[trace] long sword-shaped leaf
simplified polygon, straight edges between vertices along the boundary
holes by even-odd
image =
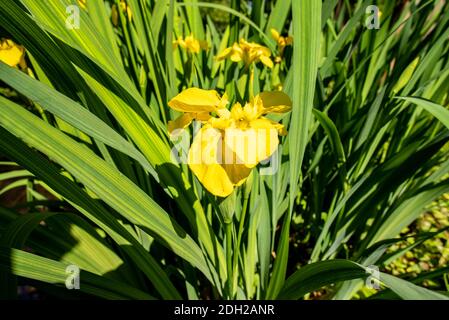
[[[64,120],[76,128],[110,146],[126,154],[135,159],[157,179],[157,174],[146,159],[136,148],[100,119],[74,101],[53,89],[21,72],[17,69],[10,67],[2,62],[0,62],[0,79],[38,104],[50,112]]]
[[[109,272],[115,271],[123,262],[106,244],[98,235],[94,229],[77,215],[67,213],[49,212],[43,213],[32,213],[19,216],[14,220],[8,224],[0,239],[0,245],[12,248],[22,249],[33,230],[39,226],[42,221],[57,215],[57,230],[42,229],[50,233],[52,242],[46,246],[50,247],[55,243],[60,243],[56,252],[63,256],[64,261],[75,264],[85,270],[99,275],[103,275]],[[6,280],[5,289],[9,285],[14,283],[15,278],[6,276]],[[68,234],[71,240],[59,241],[65,238],[60,235],[56,235],[57,232],[65,233],[66,238]],[[11,287],[11,292],[17,292],[16,286]]]
[[[372,274],[369,269],[357,263],[347,260],[330,260],[315,263],[304,266],[287,279],[283,288],[278,297],[280,299],[298,299],[307,293],[325,286],[341,281],[364,278]],[[376,280],[383,283],[404,299],[420,299],[447,300],[448,298],[442,295],[393,276],[380,272],[379,276]],[[376,277],[373,273],[372,277]]]
[[[346,161],[346,159],[342,143],[337,129],[335,125],[329,117],[325,113],[320,111],[317,109],[313,109],[313,113],[324,129],[329,139],[332,148],[337,155],[340,163]]]
[[[0,103],[2,110],[2,116],[0,123],[4,128],[47,155],[55,161],[59,163],[112,207],[133,223],[153,233],[162,243],[203,272],[206,276],[210,277],[210,272],[201,250],[187,233],[161,208],[138,187],[86,147],[76,142],[19,106],[4,98],[0,98]]]
[[[308,133],[312,112],[319,58],[321,25],[321,1],[317,0],[308,0],[304,1],[293,1],[292,5],[293,15],[293,30],[294,42],[293,65],[293,73],[295,76],[293,79],[293,105],[291,123],[289,134],[290,168],[290,204],[292,206],[296,197],[298,188],[297,187],[300,175],[301,167],[308,138]]]
[[[132,260],[149,279],[164,299],[180,299],[181,297],[162,268],[157,262],[141,245],[129,231],[111,214],[110,209],[106,209],[97,201],[93,199],[74,181],[61,174],[60,170],[52,163],[38,152],[34,151],[13,135],[0,126],[0,151],[9,158],[14,159],[22,166],[28,169],[47,184],[96,225],[107,233],[115,242]],[[0,206],[0,212],[6,213],[2,211]]]
[[[308,132],[311,120],[316,80],[318,68],[321,26],[321,0],[309,0],[305,1],[292,1],[293,21],[294,51],[293,56],[293,69],[295,76],[293,80],[293,106],[290,130],[288,139],[289,143],[290,159],[290,205],[289,212],[284,219],[284,223],[276,259],[274,265],[272,276],[267,294],[270,299],[276,297],[281,288],[284,281],[287,267],[289,243],[289,231],[291,216],[298,189],[298,183],[301,172],[301,168],[308,139]]]
[[[385,273],[380,273],[380,280],[388,287],[403,299],[408,300],[449,300],[449,298],[443,295],[438,293],[418,286],[412,283],[393,276]]]
[[[430,101],[421,98],[415,97],[400,97],[398,98],[415,104],[422,108],[430,113],[442,123],[445,127],[449,129],[449,110],[440,105]]]
[[[119,70],[122,63],[114,61],[113,57],[105,54],[108,50],[96,50],[99,48],[107,48],[108,44],[101,39],[97,49],[97,38],[92,32],[95,27],[87,14],[81,10],[81,30],[67,30],[64,24],[66,16],[65,12],[68,1],[64,0],[56,2],[36,2],[24,0],[33,15],[32,19],[16,2],[8,0],[0,8],[0,19],[11,33],[20,30],[17,34],[20,40],[35,56],[39,56],[46,64],[48,70],[56,65],[72,76],[83,77],[92,91],[100,98],[104,105],[113,115],[129,136],[159,174],[161,184],[174,199],[187,217],[195,234],[201,241],[204,248],[213,264],[218,263],[222,274],[225,274],[224,254],[222,249],[211,229],[207,221],[203,210],[191,187],[176,165],[170,162],[170,146],[166,142],[160,120],[151,113],[142,98],[136,92],[124,70]],[[140,108],[153,123],[156,129],[149,125],[146,118],[136,109]],[[49,37],[48,32],[68,45],[66,46]],[[77,70],[67,70],[67,65],[73,69],[72,63],[76,65]],[[71,86],[78,88],[79,83],[75,82]],[[134,99],[133,107],[129,106],[130,100]]]
[[[70,265],[59,262],[32,254],[21,250],[0,247],[0,270],[23,277],[57,285],[62,286],[64,285],[70,273],[66,273],[66,268]],[[153,297],[139,290],[117,281],[105,278],[80,269],[79,279],[80,281],[80,290],[83,292],[108,299],[154,299]]]

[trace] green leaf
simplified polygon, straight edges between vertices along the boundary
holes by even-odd
[[[100,119],[83,107],[74,101],[53,89],[21,72],[17,69],[11,67],[0,61],[0,79],[35,102],[45,109],[92,137],[126,154],[135,159],[157,179],[157,174],[142,154],[136,148]]]
[[[301,268],[288,278],[276,299],[299,299],[308,293],[327,285],[341,281],[362,278],[367,276],[367,274],[362,266],[354,262],[346,260],[331,260],[327,261],[321,261],[307,265]]]
[[[354,262],[347,260],[331,260],[327,261],[321,261],[307,265],[301,268],[288,278],[277,299],[298,299],[308,293],[321,288],[321,287],[343,281],[355,279],[362,279],[370,276],[375,278],[376,274],[369,272],[368,268]],[[379,280],[404,299],[415,300],[447,300],[448,298],[442,295],[422,287],[417,286],[409,282],[379,271]]]
[[[320,52],[321,18],[321,1],[292,1],[293,19],[293,32],[294,40],[293,63],[293,74],[297,75],[293,79],[293,86],[291,122],[289,132],[290,172],[290,206],[292,206],[297,194],[297,185],[299,180],[304,154],[308,140],[308,132],[311,120]]]
[[[35,173],[37,177],[47,182],[49,186],[60,194],[93,223],[97,225],[109,235],[115,242],[132,260],[149,279],[164,299],[180,299],[181,297],[162,268],[157,262],[142,246],[135,238],[135,235],[128,232],[122,224],[111,213],[109,208],[105,208],[92,198],[74,181],[61,174],[60,170],[43,156],[28,147],[20,140],[0,127],[0,151],[11,159],[15,159],[24,167]],[[0,214],[12,215],[0,207]],[[13,215],[10,219],[14,219]]]
[[[393,291],[403,299],[408,300],[449,300],[449,298],[443,295],[433,291],[418,286],[412,283],[393,276],[382,272],[381,271],[380,276],[381,281]]]
[[[339,164],[346,161],[345,153],[343,147],[338,131],[335,125],[329,117],[325,113],[318,110],[314,108],[313,113],[320,123],[324,129],[328,137],[331,144],[332,148],[337,155]]]
[[[430,113],[442,123],[445,127],[449,129],[449,110],[442,106],[433,102],[417,97],[398,97],[398,99],[404,100],[415,104],[421,107]]]
[[[291,6],[291,1],[293,0],[277,0],[269,16],[268,22],[266,28],[266,33],[270,35],[270,30],[273,28],[281,34],[286,20],[290,12]]]
[[[277,252],[277,258],[274,263],[272,276],[267,294],[268,300],[276,297],[283,284],[285,277],[289,253],[289,237],[291,216],[298,189],[298,182],[301,175],[301,169],[308,140],[308,133],[311,120],[320,51],[321,19],[321,1],[292,1],[294,49],[293,54],[293,71],[296,76],[293,80],[293,94],[292,99],[293,103],[288,141],[289,145],[290,175],[290,191],[289,212],[285,217]]]
[[[405,87],[410,80],[413,74],[413,73],[417,66],[419,62],[419,56],[412,61],[412,62],[403,72],[395,85],[392,90],[393,94],[394,94],[398,93],[401,89]]]
[[[123,215],[128,220],[153,234],[166,246],[201,270],[206,276],[210,278],[210,271],[201,250],[191,237],[175,222],[169,217],[167,213],[140,189],[123,175],[97,156],[89,149],[69,138],[59,131],[30,113],[5,98],[0,97],[0,102],[2,106],[2,116],[0,123],[4,128],[47,155],[64,167],[108,204]]]
[[[38,256],[21,250],[2,247],[0,247],[0,271],[5,272],[12,273],[18,276],[53,284],[60,286],[64,285],[70,273],[66,273],[66,268],[70,265]],[[80,269],[80,291],[107,299],[136,299],[143,300],[154,299],[152,296],[139,290],[117,281],[99,276]]]

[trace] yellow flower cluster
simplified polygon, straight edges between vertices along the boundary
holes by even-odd
[[[282,57],[284,51],[286,46],[291,45],[292,45],[294,39],[290,36],[285,37],[280,35],[278,31],[274,29],[271,29],[270,31],[273,38],[276,41],[279,53],[279,56],[276,57],[275,60],[278,64],[281,61]]]
[[[285,37],[280,35],[278,31],[274,29],[271,29],[270,31],[273,38],[277,43],[277,45],[279,49],[280,54],[282,54],[286,46],[291,45],[292,45],[293,41],[293,38],[290,36]]]
[[[25,49],[21,46],[15,43],[9,39],[2,39],[0,42],[0,61],[5,63],[12,67],[20,66],[22,69],[26,68],[25,57]]]
[[[270,57],[271,53],[270,49],[254,42],[249,42],[244,39],[240,39],[240,43],[234,43],[231,47],[227,48],[217,56],[217,60],[220,61],[229,58],[234,62],[238,62],[243,61],[246,66],[248,66],[254,62],[261,62],[268,67],[271,68],[273,67],[273,62]]]
[[[285,135],[286,131],[282,124],[276,122],[263,117],[269,113],[283,113],[291,110],[291,100],[287,95],[281,92],[262,92],[242,107],[240,103],[235,103],[229,111],[226,107],[228,101],[226,95],[220,97],[216,91],[196,88],[188,88],[173,98],[168,104],[173,109],[185,113],[174,121],[169,122],[169,132],[186,127],[194,120],[203,121],[203,126],[194,138],[188,154],[188,165],[197,178],[209,192],[217,196],[225,197],[231,194],[235,187],[244,183],[253,168],[259,163],[269,158],[277,149],[279,142],[278,135]]]
[[[208,49],[208,45],[207,41],[204,41],[198,40],[192,35],[190,35],[184,38],[180,37],[175,41],[173,42],[173,46],[175,50],[178,46],[184,49],[188,52],[194,54],[195,54],[199,53],[201,49],[206,50]]]

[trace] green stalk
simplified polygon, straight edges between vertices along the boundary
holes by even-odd
[[[230,24],[231,28],[229,41],[229,45],[231,45],[235,42],[238,42],[239,38],[240,24],[239,17],[232,15],[230,15]],[[240,1],[238,0],[231,0],[231,8],[237,12],[240,12]]]
[[[119,0],[116,0],[115,3],[119,17],[122,27],[123,33],[128,50],[129,54],[130,62],[134,80],[138,83],[139,83],[139,78],[137,64],[134,49],[135,49],[132,43],[128,28],[129,26],[129,21],[127,21],[128,17],[125,17],[121,9]]]
[[[254,98],[254,64],[251,64],[249,68],[249,100],[252,102]]]
[[[227,223],[226,225],[225,223],[226,235],[226,248],[227,270],[227,280],[228,300],[232,299],[233,295],[233,278],[232,274],[233,274],[232,253],[232,223]]]
[[[189,87],[192,87],[194,80],[194,63],[193,54],[191,54],[187,52],[188,58],[188,81]]]
[[[235,281],[238,276],[238,262],[240,250],[241,241],[243,233],[244,224],[245,222],[248,203],[249,196],[245,193],[244,200],[242,210],[240,218],[239,227],[237,237],[237,244],[235,248],[235,253],[233,257],[233,270],[235,270],[233,281]]]

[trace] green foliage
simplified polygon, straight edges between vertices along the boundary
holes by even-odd
[[[388,250],[392,252],[403,249],[410,245],[418,244],[410,250],[393,262],[385,267],[392,275],[405,275],[409,277],[415,277],[422,273],[431,272],[448,265],[449,257],[449,234],[447,230],[449,227],[449,197],[447,194],[432,203],[418,220],[410,226],[403,230],[400,236],[409,236],[406,241],[394,245]],[[444,278],[442,276],[440,279],[426,280],[422,283],[427,287],[432,287],[441,290],[448,290],[444,282]],[[427,233],[438,233],[433,237],[423,242],[421,242],[418,236]],[[438,232],[443,229],[447,231]]]
[[[0,150],[8,166],[0,175],[2,195],[18,189],[26,195],[21,207],[0,208],[0,285],[3,296],[14,297],[17,280],[61,296],[124,299],[220,299],[303,299],[322,298],[347,299],[374,294],[364,286],[370,265],[385,266],[378,280],[383,290],[371,297],[399,297],[405,299],[445,299],[443,283],[432,287],[434,279],[442,279],[447,258],[447,213],[444,208],[420,217],[425,207],[449,191],[449,113],[448,106],[449,72],[449,3],[441,1],[377,1],[382,12],[380,29],[366,28],[367,7],[372,1],[300,0],[253,1],[139,0],[90,1],[80,11],[80,29],[66,28],[67,6],[80,3],[74,0],[46,1],[4,0],[0,8],[0,25],[7,36],[26,48],[26,67],[12,68],[0,62]],[[283,124],[289,134],[281,138],[276,171],[269,175],[263,174],[264,164],[254,169],[246,182],[224,201],[207,192],[185,164],[171,161],[173,144],[166,125],[180,115],[166,103],[184,89],[193,87],[217,90],[220,95],[226,92],[231,103],[248,101],[254,92],[282,90],[293,100],[292,113],[268,117]],[[241,38],[269,47],[274,67],[217,60],[216,56]],[[64,289],[65,267],[73,263],[81,268],[81,294]],[[208,44],[207,49],[192,53],[178,42],[190,35]],[[271,35],[272,27],[283,36],[293,36],[293,45],[281,49]]]

